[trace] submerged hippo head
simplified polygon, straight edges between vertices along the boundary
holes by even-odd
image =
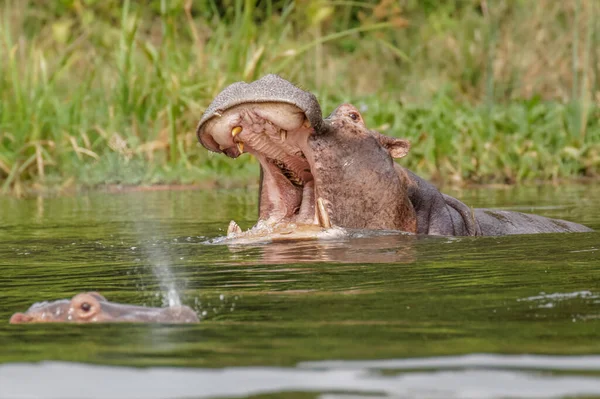
[[[261,187],[259,203],[259,219],[271,224],[282,222],[289,223],[316,224],[326,227],[333,225],[350,228],[397,229],[412,232],[416,232],[416,217],[392,159],[402,157],[408,152],[409,143],[405,140],[388,137],[367,128],[358,110],[349,104],[341,105],[327,119],[322,119],[320,106],[315,97],[276,75],[269,75],[250,84],[236,83],[228,87],[216,97],[202,117],[197,130],[198,139],[209,150],[223,153],[235,159],[244,152],[252,153],[259,160],[261,167]]]
[[[184,306],[161,308],[154,308],[108,302],[102,295],[95,292],[79,293],[70,300],[65,299],[49,302],[34,303],[25,313],[15,313],[10,320],[10,324],[39,323],[46,323],[59,322],[64,323],[125,322],[168,323],[188,323],[199,322],[196,314],[191,308]]]

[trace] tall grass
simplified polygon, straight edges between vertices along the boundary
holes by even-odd
[[[214,1],[85,1],[10,1],[0,4],[0,185],[3,191],[19,195],[31,188],[55,187],[59,189],[81,185],[179,183],[243,185],[257,169],[257,162],[247,156],[235,161],[209,154],[198,145],[193,131],[202,111],[223,87],[237,80],[252,80],[274,71],[316,93],[327,113],[343,100],[359,104],[369,125],[387,134],[410,138],[414,146],[403,164],[428,178],[454,182],[508,182],[598,175],[600,170],[600,85],[598,52],[600,48],[599,10],[595,1],[557,2],[552,0],[500,2],[421,2],[411,1],[349,2],[336,0],[282,1],[230,0],[227,8]]]

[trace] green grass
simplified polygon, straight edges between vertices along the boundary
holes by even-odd
[[[424,177],[455,183],[517,182],[534,179],[549,180],[600,175],[600,61],[600,7],[592,0],[569,2],[515,0],[511,2],[419,2],[415,0],[370,2],[334,0],[284,1],[229,0],[224,7],[212,0],[131,2],[127,1],[71,0],[30,2],[12,0],[0,4],[0,190],[19,195],[35,189],[124,184],[183,183],[233,185],[254,184],[258,163],[246,155],[235,161],[209,153],[197,144],[194,127],[211,99],[230,82],[254,80],[267,73],[278,73],[317,94],[326,114],[344,100],[359,105],[369,126],[386,134],[410,138],[414,147],[402,163]]]

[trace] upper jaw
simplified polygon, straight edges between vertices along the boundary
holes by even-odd
[[[311,124],[302,110],[295,106],[286,103],[270,102],[258,104],[254,103],[240,104],[218,112],[208,118],[203,118],[204,122],[199,125],[197,133],[200,142],[208,149],[215,152],[222,152],[234,159],[244,152],[251,152],[249,146],[256,152],[264,152],[265,145],[272,144],[278,144],[277,148],[269,148],[274,152],[270,153],[271,157],[283,156],[282,150],[291,155],[293,150],[289,145],[298,145],[298,133],[303,132],[311,134],[312,130]],[[270,142],[262,139],[268,138]]]
[[[229,110],[243,106],[250,106],[254,105],[263,108],[269,104],[277,104],[281,107],[290,110],[294,113],[301,113],[310,126],[318,130],[323,122],[320,105],[313,94],[300,89],[279,76],[271,74],[251,83],[239,82],[231,84],[216,96],[202,116],[197,128],[197,137],[204,146],[210,150],[217,152],[223,152],[216,143],[211,140],[211,136],[205,133],[207,124],[214,118],[222,118]],[[286,111],[285,117],[289,117]]]

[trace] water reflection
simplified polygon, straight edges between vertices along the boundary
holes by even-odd
[[[266,264],[280,264],[316,262],[353,263],[409,263],[415,260],[414,242],[418,240],[426,240],[447,241],[452,239],[441,237],[420,237],[399,233],[384,233],[372,231],[351,231],[348,236],[325,240],[305,240],[248,245],[225,245],[230,253],[230,261],[246,262],[246,253],[251,252],[257,253],[254,263],[258,262]]]
[[[17,364],[0,366],[0,397],[34,397],[42,399],[97,399],[117,396],[123,399],[144,397],[148,399],[191,398],[228,398],[272,394],[283,397],[293,392],[313,392],[317,398],[369,398],[380,397],[423,398],[470,398],[486,399],[511,397],[534,398],[600,395],[600,379],[590,376],[542,374],[534,371],[540,369],[558,372],[568,370],[600,370],[600,358],[596,356],[571,358],[541,357],[529,356],[524,359],[489,356],[475,357],[453,357],[427,360],[413,359],[365,362],[336,362],[305,364],[300,368],[239,368],[207,369],[153,368],[139,369],[50,362],[37,365]],[[391,363],[395,372],[387,371]],[[65,384],[65,375],[70,380]]]

